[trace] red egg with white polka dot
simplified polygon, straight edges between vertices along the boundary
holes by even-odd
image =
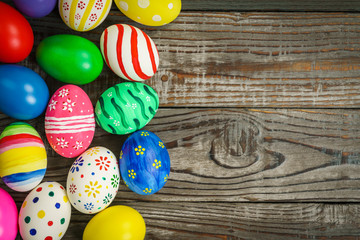
[[[44,182],[30,192],[25,199],[21,207],[18,220],[19,222],[19,230],[21,235],[24,240],[57,240],[63,237],[67,229],[70,222],[71,212],[71,205],[68,200],[65,189],[63,186],[56,182]]]
[[[64,157],[71,158],[77,157],[87,149],[91,143],[94,136],[95,129],[94,108],[88,96],[80,87],[73,85],[65,85],[57,90],[50,99],[45,115],[45,131],[47,139],[54,151]]]

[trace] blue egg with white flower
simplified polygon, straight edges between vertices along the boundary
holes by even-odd
[[[120,154],[119,164],[120,168],[120,173],[126,185],[133,191],[141,195],[150,195],[155,193],[163,187],[167,181],[170,173],[170,158],[167,150],[164,144],[160,138],[152,132],[143,130],[139,130],[130,135],[123,145]]]

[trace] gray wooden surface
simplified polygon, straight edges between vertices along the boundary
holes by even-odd
[[[88,38],[99,46],[100,35],[107,26],[117,23],[128,23],[143,29],[157,44],[160,55],[160,68],[148,83],[160,94],[160,108],[155,117],[145,128],[157,134],[167,146],[171,159],[171,172],[168,182],[160,192],[146,197],[134,194],[122,183],[113,205],[121,204],[133,207],[143,215],[147,225],[147,239],[360,239],[360,218],[359,214],[360,184],[360,94],[360,1],[259,1],[183,1],[183,10],[178,18],[170,24],[159,28],[142,26],[129,20],[114,7],[103,24],[91,32],[81,33],[73,31],[64,24],[56,11],[41,19],[29,19],[35,33],[34,50],[26,60],[18,64],[29,67],[40,74],[48,84],[51,93],[64,84],[53,79],[40,69],[35,60],[34,51],[38,43],[47,36],[63,33],[74,34]],[[50,148],[44,133],[44,115],[28,122],[39,131],[47,148],[48,168],[44,180],[57,181],[65,186],[68,171],[74,159],[61,158]],[[122,81],[105,66],[98,80],[81,87],[88,93],[94,105],[104,90]],[[112,135],[97,127],[92,146],[101,145],[110,149],[118,156],[126,136]],[[73,209],[72,220],[64,239],[81,239],[83,230],[92,216],[82,214]],[[0,181],[0,187],[9,190],[19,207],[27,194],[11,191]],[[14,120],[0,113],[0,131]]]

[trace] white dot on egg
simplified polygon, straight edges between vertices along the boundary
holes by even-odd
[[[169,3],[168,6],[169,9],[172,9],[173,7],[173,3]]]
[[[81,113],[83,113],[83,110],[81,110]]]
[[[86,103],[83,102],[82,104],[84,105]]]
[[[50,136],[51,139],[54,137]]]
[[[87,139],[89,136],[86,136]]]
[[[125,10],[123,11],[128,11],[128,4],[126,2],[122,1],[120,1],[119,4],[121,9]]]
[[[71,139],[73,139],[72,135],[70,138]]]
[[[137,19],[141,19],[138,15],[137,18]]]
[[[76,94],[75,97],[78,97]]]
[[[146,8],[150,5],[150,1],[148,0],[138,0],[138,6],[141,8]]]
[[[161,16],[157,15],[154,15],[152,18],[153,21],[161,21]]]

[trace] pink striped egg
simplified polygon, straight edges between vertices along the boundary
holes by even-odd
[[[122,78],[133,81],[143,81],[152,77],[157,70],[159,63],[159,56],[157,48],[152,39],[145,33],[139,29],[130,25],[124,24],[115,24],[105,29],[100,38],[100,45],[101,51],[106,63],[113,72]]]
[[[105,19],[110,11],[111,7],[112,0],[59,0],[58,5],[59,12],[61,17],[65,24],[74,30],[83,32],[84,31],[88,31],[93,29],[100,25]]]
[[[91,102],[88,96],[80,87],[73,85],[65,85],[57,90],[50,99],[45,115],[45,131],[47,139],[54,151],[63,156],[69,158],[73,158],[78,156],[84,152],[89,146],[94,136],[95,128],[94,110]]]

